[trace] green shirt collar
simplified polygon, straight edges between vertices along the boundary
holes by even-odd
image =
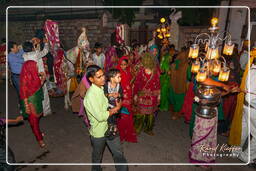
[[[96,85],[92,83],[91,87],[96,91],[101,92],[103,91],[103,86],[99,87]]]

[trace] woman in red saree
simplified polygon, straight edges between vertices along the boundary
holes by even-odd
[[[134,100],[136,105],[135,110],[136,108],[136,113],[134,116],[134,124],[137,134],[139,134],[144,128],[144,132],[148,134],[149,135],[154,135],[153,131],[154,121],[154,113],[157,111],[158,107],[157,107],[160,103],[160,73],[158,69],[157,68],[154,57],[150,54],[146,52],[142,59],[142,63],[143,65],[139,71],[134,84]]]
[[[43,92],[42,87],[43,83],[45,80],[45,74],[43,73],[39,73],[38,71],[37,64],[35,61],[29,60],[23,64],[21,73],[20,74],[20,91],[21,105],[22,113],[23,117],[28,119],[29,122],[33,132],[40,146],[41,147],[45,147],[45,144],[43,140],[43,135],[39,127],[39,120],[43,113],[43,107],[42,103],[43,99]]]
[[[133,122],[132,102],[132,92],[131,79],[132,77],[130,67],[128,67],[128,62],[129,64],[128,58],[127,56],[124,56],[119,60],[118,64],[117,69],[119,69],[121,74],[121,85],[123,89],[123,94],[122,107],[120,113],[120,117],[117,121],[118,131],[119,129],[120,139],[121,141],[134,142],[134,143],[137,142],[137,138],[134,127]]]
[[[132,83],[133,83],[137,75],[137,74],[141,67],[142,66],[141,61],[141,55],[139,53],[139,44],[135,44],[133,47],[133,50],[130,56],[129,62],[131,66],[132,79]]]

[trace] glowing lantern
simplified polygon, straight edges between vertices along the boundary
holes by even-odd
[[[197,59],[193,64],[192,62],[191,72],[194,73],[198,73],[198,72],[200,68],[200,63]]]
[[[166,37],[170,37],[170,33],[168,33],[167,32]]]
[[[207,73],[205,69],[200,69],[196,76],[196,80],[199,82],[201,82],[205,81],[207,77]]]
[[[197,44],[193,44],[190,48],[189,52],[189,56],[187,57],[191,58],[190,57],[194,59],[198,57],[199,51],[199,45]]]
[[[208,48],[206,56],[207,59],[218,59],[219,57],[219,52],[217,47],[212,46],[211,48],[211,46],[209,47]]]
[[[233,45],[231,41],[230,40],[227,44],[226,42],[223,50],[223,54],[228,55],[232,55],[234,47],[234,43]]]
[[[229,76],[230,72],[230,68],[229,70],[227,67],[225,67],[220,71],[219,75],[218,80],[223,81],[228,81]]]
[[[214,74],[212,75],[216,75],[220,72],[221,68],[221,62],[217,60],[213,61],[213,62],[211,66],[211,72]]]
[[[161,28],[162,33],[163,32],[166,32],[166,28]]]
[[[214,28],[216,26],[218,22],[218,18],[215,17],[211,19],[211,23]]]
[[[157,28],[157,32],[160,32],[161,31],[160,28]]]
[[[162,35],[158,35],[159,40],[160,39],[163,39],[163,36]]]
[[[160,21],[162,23],[163,23],[167,20],[165,18],[161,18]]]

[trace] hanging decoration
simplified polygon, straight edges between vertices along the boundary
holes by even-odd
[[[116,41],[118,44],[122,44],[125,43],[125,29],[124,24],[117,24],[115,31],[116,33]]]
[[[169,39],[171,35],[170,34],[170,25],[166,19],[165,18],[161,18],[160,20],[160,24],[158,26],[156,30],[157,34],[157,38],[161,40],[163,44],[168,44],[169,42],[169,40],[167,39]]]

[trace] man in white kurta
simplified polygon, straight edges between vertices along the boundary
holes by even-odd
[[[48,43],[45,43],[44,48],[42,51],[36,50],[31,52],[23,53],[24,61],[31,60],[36,61],[37,63],[38,71],[41,72],[45,72],[43,60],[42,58],[47,54],[49,50],[49,47]],[[48,115],[52,113],[50,105],[50,101],[47,88],[46,83],[44,83],[43,88],[42,86],[44,94],[43,107],[44,116]]]
[[[241,147],[243,147],[245,143],[248,138],[250,139],[250,163],[254,163],[253,162],[256,158],[256,64],[252,64],[251,68],[250,68],[246,83],[246,91],[245,100],[243,108],[242,130],[241,143]],[[240,153],[239,158],[240,159],[245,162],[248,162],[248,148],[245,149],[245,150]],[[250,135],[248,135],[249,123],[250,121]],[[250,76],[250,80],[249,78],[248,76]],[[250,111],[250,115],[249,117],[249,113]],[[251,135],[251,140],[250,138]]]
[[[250,44],[248,40],[244,40],[243,43],[243,44],[242,48],[239,62],[240,64],[241,69],[244,71],[248,62],[249,55],[248,50]]]
[[[241,55],[240,57],[240,61],[238,62],[240,62],[240,66],[242,70],[245,70],[246,66],[248,62],[248,60],[249,54],[247,50],[244,50]]]

